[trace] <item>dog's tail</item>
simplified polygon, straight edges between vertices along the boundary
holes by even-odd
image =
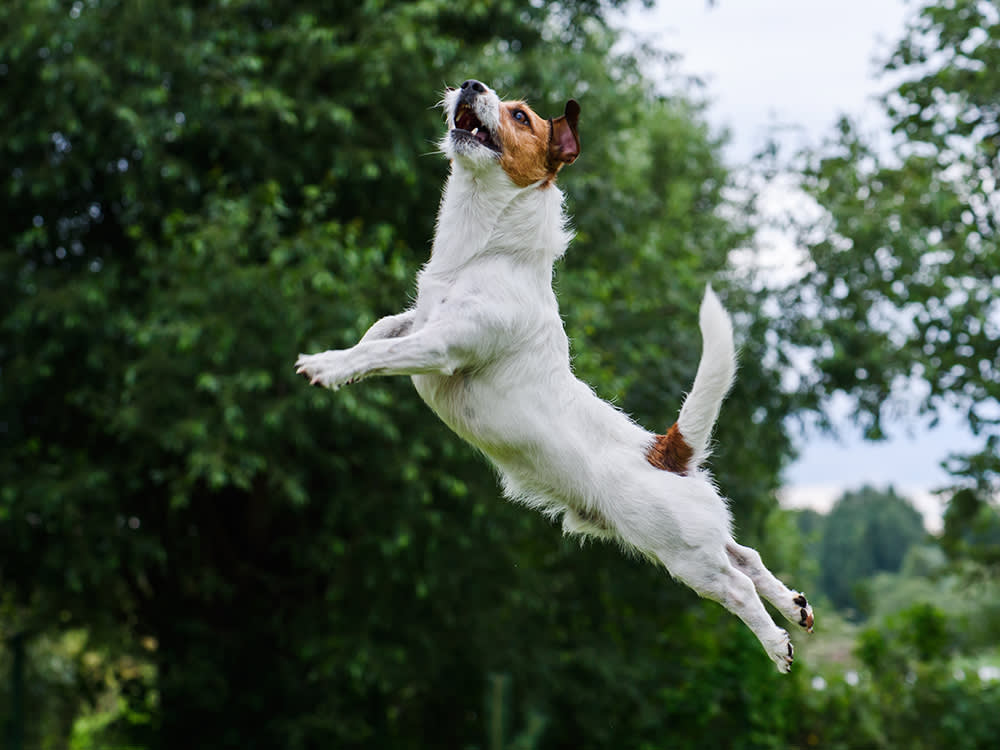
[[[701,466],[710,454],[709,441],[723,401],[732,384],[736,368],[736,357],[731,320],[709,285],[703,297],[700,312],[700,327],[702,335],[702,354],[691,391],[684,401],[677,420],[665,435],[659,435],[647,453],[647,460],[654,466],[683,475]]]

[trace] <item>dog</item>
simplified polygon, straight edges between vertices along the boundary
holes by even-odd
[[[733,540],[730,511],[703,465],[709,454],[710,435],[735,374],[736,360],[731,320],[710,286],[705,289],[699,319],[703,349],[693,384],[674,425],[662,436],[648,432],[577,379],[571,370],[569,346],[552,286],[553,264],[565,251],[571,238],[556,175],[580,155],[579,103],[569,99],[562,116],[544,120],[523,101],[504,101],[484,83],[469,79],[443,96],[448,129],[439,147],[452,163],[440,206],[430,259],[419,273],[417,299],[409,310],[378,320],[353,348],[300,356],[295,366],[314,383],[333,389],[376,375],[409,375],[420,397],[455,433],[486,455],[498,469],[505,496],[561,520],[564,533],[610,540],[666,567],[672,576],[735,614],[752,630],[781,673],[790,671],[794,651],[788,632],[774,623],[760,599],[762,595],[790,620],[811,633],[815,617],[804,595],[788,588],[765,567],[756,551]]]

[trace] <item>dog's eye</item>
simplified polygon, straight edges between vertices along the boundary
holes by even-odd
[[[512,112],[512,117],[517,121],[522,124],[528,124],[528,117],[525,112],[519,109],[517,109]]]

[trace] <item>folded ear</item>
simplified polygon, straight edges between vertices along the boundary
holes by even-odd
[[[563,116],[550,120],[551,128],[549,148],[551,160],[557,163],[571,163],[580,155],[580,144],[577,127],[580,111],[580,106],[576,100],[571,99],[567,102]]]

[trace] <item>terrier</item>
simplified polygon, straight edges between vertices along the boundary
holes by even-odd
[[[699,311],[703,349],[694,382],[674,425],[662,436],[648,432],[573,376],[567,339],[552,286],[553,264],[565,251],[571,237],[556,176],[580,155],[579,104],[570,99],[561,117],[543,120],[524,101],[502,101],[491,88],[469,79],[443,97],[448,129],[439,147],[452,163],[444,191],[430,260],[419,273],[417,300],[410,310],[378,320],[353,348],[299,356],[296,368],[314,383],[333,389],[376,375],[409,375],[421,398],[455,433],[485,454],[497,467],[506,497],[561,520],[564,532],[611,540],[665,566],[672,576],[733,612],[753,631],[780,672],[789,672],[794,651],[788,633],[773,622],[759,596],[769,601],[786,617],[811,633],[814,617],[805,596],[786,587],[764,566],[758,552],[733,540],[730,511],[703,465],[709,454],[709,438],[737,368],[731,321],[709,286]]]

